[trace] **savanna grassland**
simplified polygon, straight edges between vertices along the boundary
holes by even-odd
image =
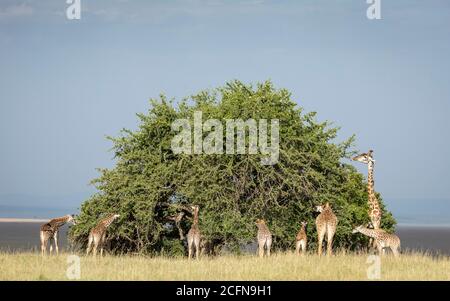
[[[368,276],[375,267],[373,261],[368,260],[368,254],[338,254],[329,258],[325,257],[320,258],[316,255],[297,256],[291,253],[279,253],[263,259],[251,255],[235,256],[223,256],[190,261],[185,258],[175,258],[132,256],[106,256],[102,258],[80,256],[80,262],[81,280],[370,280]],[[72,263],[68,262],[68,254],[43,257],[36,253],[0,253],[0,280],[69,280],[65,273]],[[422,253],[403,254],[398,258],[387,256],[381,258],[381,280],[450,280],[450,257],[432,257]]]

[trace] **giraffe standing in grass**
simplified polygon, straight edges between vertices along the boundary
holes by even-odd
[[[300,249],[302,255],[306,253],[307,243],[307,239],[306,228],[307,222],[302,222],[301,224],[301,228],[296,237],[296,253],[299,254],[300,254]]]
[[[327,235],[327,254],[329,257],[332,253],[332,248],[333,238],[336,231],[338,220],[331,207],[328,202],[324,205],[316,206],[316,211],[321,213],[316,217],[316,224],[318,236],[318,255],[321,256],[322,252],[322,244],[326,233]]]
[[[353,160],[356,161],[361,162],[368,165],[368,201],[369,209],[368,214],[374,229],[379,229],[381,221],[381,209],[374,190],[374,175],[373,177],[374,169],[374,165],[375,161],[373,158],[373,150],[369,150],[369,153],[363,153],[354,157]]]
[[[395,256],[399,256],[399,250],[401,242],[398,236],[394,234],[390,234],[381,229],[371,229],[361,226],[357,226],[351,233],[361,233],[365,235],[374,239],[380,256],[385,254],[385,248],[390,248]]]
[[[265,220],[261,219],[256,219],[256,224],[258,228],[257,236],[259,255],[259,257],[263,257],[265,252],[265,248],[267,251],[267,256],[270,256],[270,252],[272,241],[272,235],[269,229],[266,224]]]
[[[374,229],[378,229],[380,228],[382,212],[381,213],[380,205],[376,196],[374,189],[374,175],[373,177],[374,169],[374,165],[375,161],[373,158],[373,150],[369,150],[369,153],[363,153],[354,157],[353,160],[356,161],[361,162],[368,165],[368,205],[369,207],[368,214]],[[369,244],[372,245],[372,242]]]
[[[88,256],[93,248],[93,255],[96,256],[97,250],[100,245],[100,255],[103,255],[104,246],[106,242],[106,238],[107,228],[112,224],[114,220],[121,216],[117,214],[112,214],[107,217],[101,220],[90,232],[88,240],[87,253]]]
[[[199,206],[195,205],[190,207],[192,208],[194,216],[193,219],[193,223],[187,235],[188,249],[188,257],[190,260],[192,256],[194,251],[194,247],[195,247],[195,251],[196,259],[200,258],[199,257],[200,249],[200,240],[201,234],[199,228],[198,213],[199,215]]]
[[[43,224],[40,228],[41,253],[43,256],[45,255],[48,243],[50,242],[50,254],[52,253],[53,247],[51,242],[53,239],[54,247],[55,245],[56,254],[59,254],[58,240],[58,236],[59,228],[65,224],[69,222],[75,223],[72,215],[68,215],[61,217],[52,219],[47,223]]]

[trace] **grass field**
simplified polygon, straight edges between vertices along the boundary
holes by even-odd
[[[376,266],[368,261],[368,255],[351,255],[339,254],[329,258],[325,257],[320,258],[315,255],[308,255],[301,257],[291,254],[284,253],[274,255],[269,258],[260,259],[255,256],[227,256],[212,258],[204,258],[197,261],[193,260],[156,257],[130,256],[107,256],[95,259],[91,257],[80,256],[80,262],[81,280],[369,280],[368,275]],[[31,253],[0,253],[0,280],[69,280],[66,275],[66,270],[74,267],[72,263],[68,263],[68,254],[42,258],[39,254]],[[381,258],[380,280],[450,280],[450,257],[433,258],[423,254],[406,254],[397,258],[386,256]]]

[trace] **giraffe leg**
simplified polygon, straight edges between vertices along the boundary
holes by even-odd
[[[399,256],[398,246],[394,246],[396,247],[391,247],[391,251],[392,250],[394,256],[397,257]]]
[[[380,256],[384,255],[384,252],[383,247],[376,239],[375,241],[377,246],[378,252]]]
[[[87,248],[86,255],[90,255],[89,254],[92,248],[93,238],[93,236],[91,235],[89,235]]]
[[[188,259],[191,259],[192,255],[193,243],[193,238],[190,236],[188,236]]]
[[[259,256],[260,258],[264,257],[264,250],[265,240],[261,239],[258,242],[258,246]]]
[[[52,241],[53,243],[53,238],[50,238],[49,241],[50,244],[49,253],[51,256],[53,249]]]
[[[99,237],[96,235],[95,234],[93,241],[93,254],[95,258],[97,254],[97,250],[100,242],[100,237]]]
[[[272,237],[270,237],[266,239],[267,257],[268,255],[270,258],[271,253]]]
[[[306,241],[304,240],[301,241],[301,246],[302,254],[303,256],[306,252]]]
[[[333,239],[335,232],[335,228],[332,226],[328,225],[327,228],[327,256],[331,256],[332,254],[332,249]]]
[[[45,234],[42,230],[40,233],[41,249],[41,255],[43,256],[45,255],[46,247],[46,243]]]
[[[296,254],[299,255],[300,255],[301,241],[296,241]]]
[[[103,257],[103,253],[106,242],[106,231],[102,236],[100,240],[100,256]]]
[[[43,255],[47,254],[46,253],[49,242],[49,239],[47,238],[45,238],[44,241],[42,248]]]
[[[58,231],[56,231],[54,235],[54,242],[55,246],[56,254],[59,255],[58,240]]]
[[[195,238],[194,239],[195,249],[196,257],[197,261],[199,259],[200,245],[200,239],[201,238],[197,237]]]
[[[326,230],[326,228],[324,227],[318,229],[318,255],[321,256],[322,254],[322,245]]]

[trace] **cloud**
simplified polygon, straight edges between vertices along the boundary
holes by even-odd
[[[0,19],[13,18],[30,16],[33,15],[34,11],[32,7],[28,5],[23,3],[24,4],[16,5],[12,5],[0,10]]]

